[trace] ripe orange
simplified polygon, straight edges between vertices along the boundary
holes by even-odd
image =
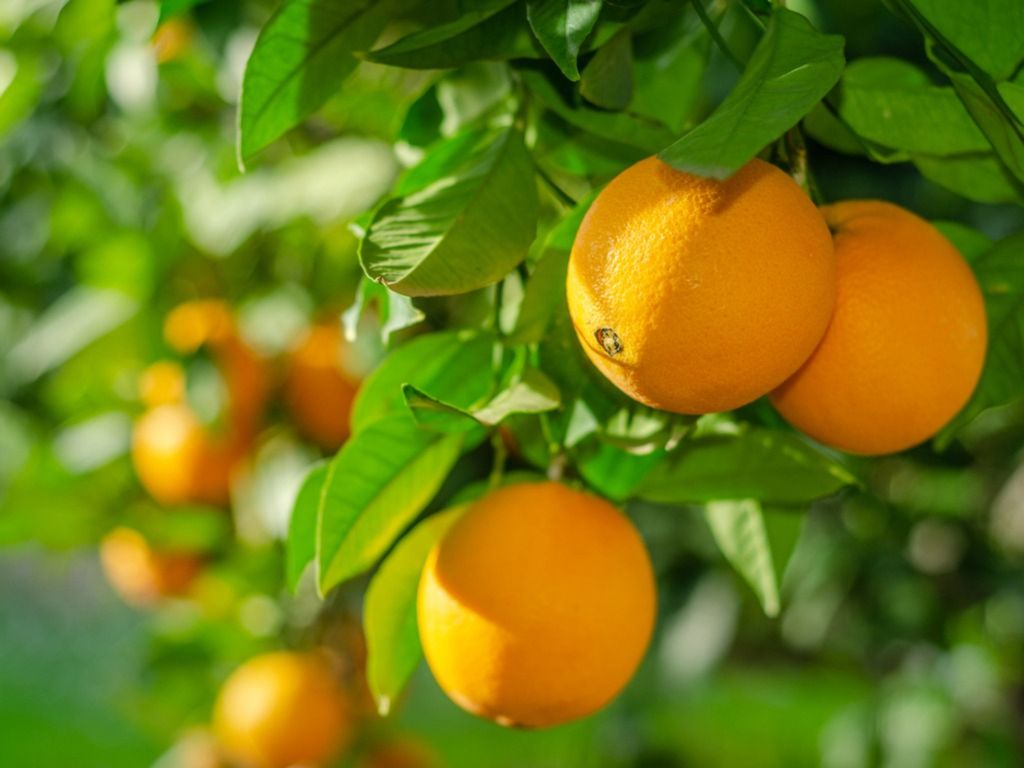
[[[181,365],[176,362],[165,360],[151,364],[143,372],[139,381],[139,399],[149,408],[183,402],[186,396],[186,380],[185,373]]]
[[[165,318],[164,333],[169,344],[178,352],[189,355],[207,347],[215,360],[227,390],[226,427],[221,435],[206,427],[185,402],[185,373],[178,363],[163,360],[147,368],[140,382],[140,396],[150,408],[135,424],[132,447],[133,462],[141,483],[156,500],[164,504],[203,503],[222,505],[229,501],[232,478],[255,439],[261,425],[270,391],[271,378],[264,360],[239,336],[229,307],[220,300],[200,300],[182,303]]]
[[[932,436],[966,403],[976,385],[983,366],[987,336],[984,300],[970,268],[952,245],[929,223],[898,206],[878,201],[847,201],[821,208],[834,234],[839,269],[837,307],[825,338],[806,364],[771,396],[775,406],[789,422],[818,441],[849,452],[871,455],[904,450]]]
[[[418,625],[425,656],[438,683],[454,701],[468,711],[509,726],[545,727],[590,715],[613,699],[631,678],[646,650],[654,624],[656,596],[651,564],[643,542],[629,520],[607,501],[554,482],[502,487],[472,504],[434,548],[424,567],[418,592]]]
[[[258,430],[271,389],[271,378],[264,360],[239,335],[229,306],[219,299],[188,301],[174,308],[165,319],[164,334],[168,343],[179,353],[192,354],[203,348],[209,349],[223,377],[228,393],[228,420],[235,431],[253,435]]]
[[[756,158],[724,182],[679,172],[652,156],[623,171],[598,195],[579,228],[569,262],[567,288],[569,312],[586,354],[606,377],[631,397],[656,408],[692,414],[722,411],[746,404],[776,388],[808,358],[826,330],[835,300],[835,260],[827,226],[810,200],[791,178],[773,166]]]
[[[154,551],[144,537],[132,528],[118,527],[104,536],[100,544],[100,562],[107,580],[118,594],[128,603],[139,606],[148,606],[163,597],[182,595],[187,591],[202,568],[201,558],[191,553]]]
[[[315,325],[301,338],[288,355],[284,388],[284,399],[290,414],[299,430],[323,448],[330,450],[337,449],[349,434],[349,416],[359,382],[345,370],[344,359],[345,346],[340,326],[336,322]]]
[[[131,452],[134,468],[142,485],[156,501],[168,505],[195,503],[222,505],[228,503],[233,475],[244,458],[248,444],[245,440],[226,435],[218,437],[211,435],[188,406],[181,404],[169,404],[150,409],[137,420],[133,430]]]
[[[258,768],[286,768],[290,766],[321,766],[335,757],[350,740],[352,727],[348,704],[342,691],[335,681],[332,668],[325,658],[314,653],[276,652],[254,657],[237,669],[223,685],[215,705],[213,719],[214,734],[226,753],[243,765]]]

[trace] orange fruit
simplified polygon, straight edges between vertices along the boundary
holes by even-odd
[[[186,377],[182,366],[176,362],[165,360],[151,364],[143,372],[139,381],[139,396],[141,401],[149,407],[183,402],[186,396]]]
[[[679,172],[652,156],[619,173],[597,197],[580,225],[571,253],[567,282],[568,307],[578,338],[591,362],[615,385],[635,399],[656,408],[690,414],[724,411],[744,405],[776,388],[808,358],[826,330],[835,301],[835,261],[828,229],[812,202],[787,174],[756,158],[724,182]]]
[[[274,652],[255,657],[238,668],[226,681],[220,691],[214,708],[213,723],[214,734],[226,753],[243,765],[258,768],[286,768],[290,766],[322,766],[338,755],[350,740],[352,727],[347,701],[326,658],[316,653]]]
[[[879,201],[845,201],[821,209],[834,235],[838,264],[838,293],[836,311],[824,339],[805,365],[772,395],[772,403],[789,422],[819,442],[853,453],[873,455],[904,450],[932,436],[962,408],[974,390],[983,368],[987,338],[985,309],[981,291],[968,265],[948,240],[929,223],[897,205]]]
[[[209,350],[221,374],[227,391],[226,426],[222,434],[210,431],[185,402],[185,372],[177,362],[160,361],[146,370],[140,382],[140,395],[150,408],[136,423],[133,434],[132,457],[138,478],[153,498],[164,504],[202,503],[222,505],[229,501],[232,478],[255,439],[261,425],[270,391],[271,378],[264,360],[238,335],[229,306],[218,300],[198,300],[181,304],[169,313],[164,324],[164,334],[169,344],[181,354],[193,354],[204,348]]]
[[[129,528],[119,527],[106,534],[100,542],[100,560],[103,571],[108,581],[117,593],[128,603],[139,606],[147,606],[161,598],[185,594],[202,568],[202,559],[193,553],[154,551],[144,537],[138,532]]]
[[[543,728],[592,714],[613,699],[631,678],[645,653],[655,621],[656,592],[650,559],[638,532],[619,510],[598,497],[552,482],[506,486],[472,503],[432,550],[424,567],[418,591],[418,627],[427,662],[442,689],[462,708],[505,725]]]
[[[204,347],[209,350],[223,377],[228,395],[228,420],[235,431],[253,434],[258,430],[271,389],[271,378],[264,360],[239,335],[229,306],[218,298],[183,302],[169,313],[164,324],[164,334],[168,344],[178,352],[184,354],[194,354]]]
[[[229,501],[232,477],[245,457],[247,442],[227,435],[220,437],[212,436],[188,406],[181,404],[169,404],[150,409],[137,420],[133,429],[131,455],[136,473],[142,485],[155,500],[166,505],[193,503],[224,505]]]
[[[324,449],[336,450],[349,435],[349,416],[359,382],[346,371],[344,364],[345,345],[340,326],[336,322],[315,325],[301,338],[288,355],[284,388],[285,403],[293,420],[300,431]]]

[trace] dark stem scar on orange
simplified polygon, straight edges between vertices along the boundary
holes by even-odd
[[[612,328],[607,327],[603,327],[595,330],[595,337],[597,341],[609,356],[613,357],[619,354],[623,351],[623,345],[617,334]]]

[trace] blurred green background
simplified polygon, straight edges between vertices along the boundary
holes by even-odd
[[[258,651],[304,642],[325,631],[319,605],[309,590],[290,597],[283,587],[280,537],[297,484],[318,453],[281,416],[263,434],[253,469],[233,499],[234,533],[224,518],[200,509],[172,523],[141,490],[127,459],[132,420],[141,410],[134,387],[144,367],[168,353],[160,332],[165,314],[183,300],[220,296],[235,306],[244,336],[269,357],[285,350],[318,313],[351,305],[361,274],[349,221],[385,193],[407,158],[391,147],[395,129],[423,89],[422,75],[363,64],[345,90],[244,176],[236,168],[233,131],[237,95],[247,53],[274,4],[257,0],[201,2],[161,23],[161,5],[143,0],[2,0],[0,15],[0,766],[15,768],[201,767],[187,756],[189,739],[206,723],[217,687],[231,669]],[[390,739],[415,739],[450,766],[893,766],[1012,766],[1024,764],[1024,403],[1018,401],[973,421],[957,446],[939,458],[926,449],[865,465],[869,493],[851,492],[813,507],[785,579],[783,616],[769,621],[747,589],[721,560],[697,510],[632,509],[655,557],[662,606],[655,641],[638,678],[611,708],[583,722],[541,733],[511,731],[471,718],[446,700],[422,668],[392,718],[367,724],[360,750]],[[1019,206],[974,204],[927,180],[909,163],[881,166],[811,145],[811,162],[825,198],[878,197],[902,203],[927,218],[965,223],[993,240],[1024,227]],[[127,521],[197,542],[213,561],[194,597],[139,611],[114,595],[100,571],[96,547],[105,532]],[[847,56],[890,54],[926,64],[920,37],[875,1],[790,3],[847,41]],[[700,100],[714,105],[736,77],[713,50]],[[359,613],[360,582],[332,596],[327,613],[349,620]],[[438,103],[447,121],[473,108],[471,83]],[[368,333],[358,348],[366,367],[380,354],[379,342]],[[745,29],[725,18],[725,33],[742,38]]]

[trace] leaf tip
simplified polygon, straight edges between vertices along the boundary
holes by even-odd
[[[390,713],[392,705],[391,697],[380,694],[377,698],[377,713],[382,717],[387,717]]]

